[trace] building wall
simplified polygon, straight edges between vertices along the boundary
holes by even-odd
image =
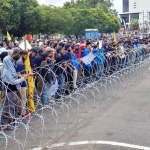
[[[146,26],[145,22],[146,23],[149,23],[150,17],[149,19],[150,15],[149,16],[150,8],[150,0],[130,0],[129,11],[130,9],[129,13],[131,14],[132,13],[139,13],[139,22],[141,27],[143,27],[143,25]]]
[[[123,7],[122,8],[123,4],[122,6],[122,0],[111,0],[111,2],[115,5],[111,8],[114,9],[116,9],[117,10],[119,14],[123,12],[122,11]]]
[[[129,0],[129,11],[130,13],[143,12],[143,10],[148,11],[146,10],[150,10],[150,0]]]
[[[129,8],[128,10],[130,11],[126,12],[123,12],[124,8],[123,10],[123,0],[112,0],[112,1],[114,4],[113,9],[116,9],[120,15],[121,16],[125,18],[126,18],[126,22],[129,22],[129,24],[132,18],[136,18],[139,19],[139,23],[142,24],[143,27],[144,22],[146,22],[150,24],[150,0],[129,0]]]

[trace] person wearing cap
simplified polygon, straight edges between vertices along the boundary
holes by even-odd
[[[43,60],[41,64],[41,71],[40,71],[42,78],[43,76],[44,87],[43,85],[42,99],[42,103],[44,107],[49,108],[50,106],[49,107],[49,102],[48,102],[51,98],[50,89],[52,85],[52,83],[54,80],[53,76],[53,72],[49,66],[48,62],[49,58],[49,53],[47,52],[45,52],[42,54]]]

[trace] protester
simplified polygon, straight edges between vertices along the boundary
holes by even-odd
[[[19,58],[19,51],[16,47],[14,50],[13,48],[13,52],[11,56],[6,56],[3,61],[4,67],[4,69],[2,73],[2,80],[4,83],[6,87],[6,91],[5,92],[7,100],[6,102],[7,104],[7,110],[9,117],[8,122],[12,128],[14,127],[18,127],[19,116],[18,112],[20,105],[20,101],[18,96],[17,95],[17,90],[20,89],[20,83],[21,83],[29,76],[27,75],[18,75],[15,68],[15,60],[16,62]]]
[[[34,64],[33,66],[36,68],[39,68],[40,67],[42,60],[43,62],[43,57],[42,56],[43,50],[42,49],[38,49],[37,54],[34,59],[33,65]],[[35,56],[35,53],[34,54]]]
[[[31,68],[34,69],[36,67],[35,58],[37,54],[37,49],[36,48],[32,48],[30,51],[30,54],[29,55]]]
[[[45,52],[42,54],[43,60],[41,64],[41,75],[43,78],[44,86],[42,96],[42,103],[44,107],[49,108],[49,101],[51,98],[50,89],[52,86],[54,80],[53,76],[53,72],[49,66],[48,62],[49,58],[49,53],[47,52]]]
[[[17,112],[20,107],[22,109],[21,114],[21,118],[26,118],[26,112],[30,111],[27,107],[27,96],[24,92],[27,90],[28,84],[25,80],[28,75],[25,75],[25,71],[24,62],[29,54],[30,60],[30,64],[35,74],[34,103],[36,105],[36,109],[42,101],[42,108],[52,108],[51,103],[54,99],[54,102],[63,102],[64,98],[72,93],[77,90],[78,87],[82,88],[89,85],[94,81],[101,82],[102,76],[108,76],[121,70],[128,67],[132,64],[136,64],[145,59],[150,52],[150,39],[145,38],[141,39],[137,36],[130,35],[126,37],[118,38],[118,42],[114,42],[112,38],[104,37],[102,47],[100,50],[99,45],[99,41],[95,38],[92,42],[92,39],[85,40],[81,39],[76,40],[66,39],[61,38],[57,40],[51,39],[47,37],[43,39],[35,40],[29,43],[34,46],[28,54],[26,51],[21,51],[19,57],[19,49],[13,50],[13,52],[10,56],[6,56],[3,63],[4,65],[4,69],[2,72],[2,83],[5,84],[4,89],[7,99],[7,105],[6,105],[9,109],[7,110],[9,117],[9,122],[12,128],[14,127],[14,123],[17,123],[19,119],[19,116]],[[2,44],[2,47],[0,53],[7,52],[5,48],[10,49],[17,46],[15,43],[14,47],[12,42],[7,42],[7,46]],[[21,102],[25,102],[21,105],[19,104],[20,100],[16,93],[17,93],[18,89],[20,90],[22,95]],[[51,92],[53,88],[53,95]],[[58,84],[54,84],[58,81]],[[3,121],[1,120],[1,126]]]
[[[71,57],[71,63],[73,70],[73,88],[75,92],[77,89],[77,81],[79,66],[79,64],[77,56],[74,54],[74,49],[72,49],[70,53]]]
[[[11,41],[7,41],[6,46],[7,44],[6,49],[6,50],[10,50],[12,47],[12,42]]]
[[[56,62],[57,65],[56,66],[55,71],[56,69],[56,74],[58,78],[58,82],[59,86],[56,96],[56,99],[60,99],[62,95],[62,91],[64,86],[65,78],[65,69],[67,66],[66,62],[65,61],[63,56],[64,52],[64,51],[63,47],[59,46],[57,49]]]
[[[90,81],[90,76],[92,73],[92,64],[90,63],[91,64],[87,64],[83,63],[84,71],[85,78],[84,83],[89,83]],[[83,57],[87,56],[91,51],[92,46],[91,43],[92,42],[87,42],[86,45],[86,49],[83,51],[82,56]]]
[[[2,82],[2,79],[1,78],[4,67],[3,60],[8,54],[7,52],[2,52],[0,56],[1,61],[0,64],[0,130],[12,129],[8,127],[10,126],[5,125],[3,117],[3,113],[2,115],[3,111],[3,105],[4,107],[3,102],[3,96],[4,86]]]
[[[25,81],[24,80],[21,84],[20,92],[21,106],[21,113],[22,117],[25,117],[27,119],[31,119],[32,117],[28,111],[27,107],[26,107],[28,99],[27,98],[27,82]],[[20,58],[16,63],[15,65],[16,71],[18,74],[24,75],[26,74],[25,71],[25,60],[27,60],[28,56],[28,52],[26,51],[20,51]]]

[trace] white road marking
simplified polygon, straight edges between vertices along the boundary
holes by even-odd
[[[39,148],[30,149],[33,150],[42,150],[42,147],[37,147]]]
[[[150,147],[148,147],[136,145],[131,144],[123,143],[108,141],[81,141],[77,142],[71,142],[67,144],[68,143],[61,143],[53,144],[49,147],[45,147],[51,149],[51,148],[62,147],[65,145],[72,146],[87,145],[96,144],[105,145],[109,145],[123,147],[135,149],[144,150],[150,150]],[[42,150],[42,148],[40,147],[38,148],[31,149],[34,150]]]
[[[61,147],[65,145],[67,143],[59,143],[57,144],[53,144],[49,147],[45,147],[47,148],[50,148]]]
[[[79,142],[70,142],[68,145],[72,146],[81,145],[97,144],[108,145],[118,146],[123,147],[136,149],[145,150],[150,150],[150,147],[146,147],[142,146],[129,144],[116,142],[106,141],[81,141]]]

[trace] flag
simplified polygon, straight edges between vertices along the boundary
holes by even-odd
[[[82,58],[81,59],[82,62],[87,65],[91,63],[94,59],[96,57],[92,52],[90,53],[86,56]]]
[[[50,94],[51,96],[55,95],[56,91],[57,93],[58,88],[59,84],[58,86],[58,81],[56,79],[56,82],[55,80],[50,88]]]
[[[123,21],[124,27],[126,30],[126,24],[124,18]]]
[[[7,40],[9,41],[13,40],[12,39],[9,33],[8,32],[7,30]]]
[[[117,43],[117,39],[115,31],[114,34],[114,42]],[[118,55],[118,49],[116,45],[115,48]]]
[[[115,31],[113,35],[114,37],[114,42],[117,43],[117,39]]]
[[[34,112],[35,111],[35,107],[33,98],[34,92],[34,80],[33,76],[28,76],[27,80],[28,84],[28,107],[30,111]],[[27,59],[25,62],[25,68],[26,74],[32,73],[32,68],[31,70],[29,55]],[[25,38],[24,37],[25,50],[28,51],[28,46]]]
[[[31,47],[30,43],[26,40],[26,43],[23,41],[22,43],[21,42],[19,46],[21,50],[26,50],[26,47],[28,48],[28,50],[31,50],[32,47]],[[25,45],[26,44],[26,45]]]

